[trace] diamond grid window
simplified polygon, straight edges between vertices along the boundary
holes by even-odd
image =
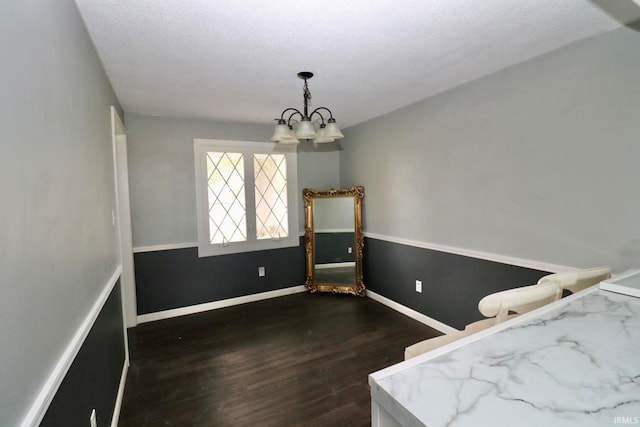
[[[232,242],[241,242],[247,240],[244,163],[242,153],[216,152],[207,152],[208,209],[209,223],[209,240],[211,244],[224,244]]]
[[[260,240],[287,237],[289,233],[288,228],[287,178],[286,161],[285,155],[279,154],[254,154],[254,163],[255,192],[256,214],[256,238]]]
[[[199,257],[251,252],[299,246],[298,225],[298,207],[297,160],[296,147],[263,142],[196,139],[194,141],[194,157]]]

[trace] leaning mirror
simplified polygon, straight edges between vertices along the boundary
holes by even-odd
[[[361,296],[366,295],[362,275],[362,262],[364,242],[361,211],[364,187],[358,186],[350,189],[321,191],[310,189],[303,189],[303,195],[305,206],[305,221],[306,287],[314,292],[346,293]]]

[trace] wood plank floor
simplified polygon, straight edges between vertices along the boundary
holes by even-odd
[[[127,379],[119,423],[119,427],[196,426],[370,426],[370,398],[367,374],[401,361],[406,346],[440,333],[373,300],[343,295],[301,293],[172,319],[143,324],[129,330],[131,364]]]

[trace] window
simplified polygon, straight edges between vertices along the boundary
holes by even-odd
[[[194,139],[199,256],[216,255],[297,246],[299,242],[297,227],[297,171],[295,147],[266,143]]]

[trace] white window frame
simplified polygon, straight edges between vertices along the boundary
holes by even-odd
[[[296,146],[262,142],[201,139],[195,138],[194,144],[196,203],[198,242],[198,256],[203,257],[257,251],[299,246],[298,203],[297,160]],[[247,226],[247,241],[221,244],[211,244],[209,240],[209,210],[208,201],[207,152],[230,152],[243,154],[245,178],[245,199]],[[277,239],[256,240],[255,215],[254,154],[285,154],[287,177],[288,229],[289,236]]]

